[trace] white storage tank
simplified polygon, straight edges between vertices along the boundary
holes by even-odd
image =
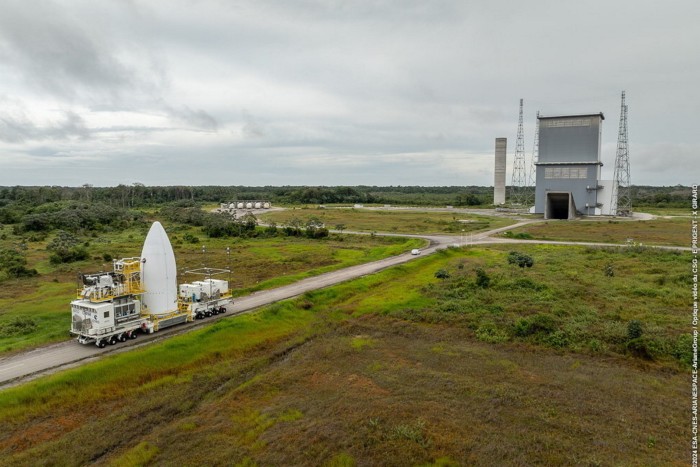
[[[265,209],[269,209],[271,206],[269,202],[265,202],[263,205],[263,206]]]
[[[253,203],[248,202],[245,207],[248,209],[252,209],[253,207]]]
[[[242,209],[244,208],[244,204],[243,202],[239,202],[238,204],[237,202],[237,209]]]
[[[262,203],[258,202],[256,202],[254,206],[256,210],[257,209],[261,209],[262,207]]]

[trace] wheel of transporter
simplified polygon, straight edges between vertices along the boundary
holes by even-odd
[[[224,307],[220,307],[220,313],[224,313],[226,312],[226,308]]]
[[[131,339],[136,339],[137,337],[137,330],[134,330],[130,332],[129,337]]]
[[[125,342],[128,338],[127,334],[125,333],[124,333],[119,336],[119,341],[121,342]]]
[[[116,335],[114,335],[110,338],[109,343],[111,345],[115,345],[118,341],[118,339]]]
[[[106,345],[106,344],[105,340],[100,340],[97,342],[97,346],[100,348],[104,348]]]

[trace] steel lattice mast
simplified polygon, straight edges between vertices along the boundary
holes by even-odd
[[[632,204],[629,163],[628,142],[628,133],[627,122],[628,108],[625,102],[625,91],[622,91],[619,129],[614,174],[614,188],[612,205],[615,210],[615,215],[620,216],[630,216],[632,213]]]
[[[534,192],[536,184],[536,164],[538,161],[539,137],[539,111],[537,111],[536,118],[536,124],[534,140],[529,172],[528,180],[529,196],[528,201],[530,204],[534,204]]]
[[[510,203],[513,205],[525,205],[527,201],[528,181],[528,174],[526,169],[524,147],[523,116],[523,99],[520,99],[519,120],[515,152],[510,195]]]

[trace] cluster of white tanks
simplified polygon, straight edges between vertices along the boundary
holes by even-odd
[[[222,210],[251,209],[271,209],[271,203],[267,201],[235,201],[237,202],[225,203],[221,203],[220,208]]]
[[[80,343],[94,343],[100,347],[136,337],[138,332],[150,333],[173,325],[225,312],[227,307],[233,303],[227,281],[208,278],[204,280],[181,285],[178,292],[176,264],[173,249],[165,231],[158,221],[151,226],[145,240],[141,257],[123,259],[114,261],[113,272],[82,275],[83,283],[76,300],[71,302],[72,314],[71,333],[77,336]]]

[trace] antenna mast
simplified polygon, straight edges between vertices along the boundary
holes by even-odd
[[[528,187],[533,188],[536,186],[536,164],[538,161],[539,134],[539,117],[540,113],[537,111],[535,132],[533,148],[530,167],[528,183]],[[532,201],[531,197],[528,201]]]
[[[526,205],[528,196],[528,174],[526,170],[524,147],[523,116],[523,99],[520,99],[518,132],[517,136],[512,177],[510,197],[510,203],[513,205]]]
[[[615,164],[614,175],[614,187],[612,205],[616,216],[631,216],[632,212],[632,202],[630,176],[628,145],[628,137],[627,120],[628,108],[625,102],[625,91],[622,91],[619,129]]]

